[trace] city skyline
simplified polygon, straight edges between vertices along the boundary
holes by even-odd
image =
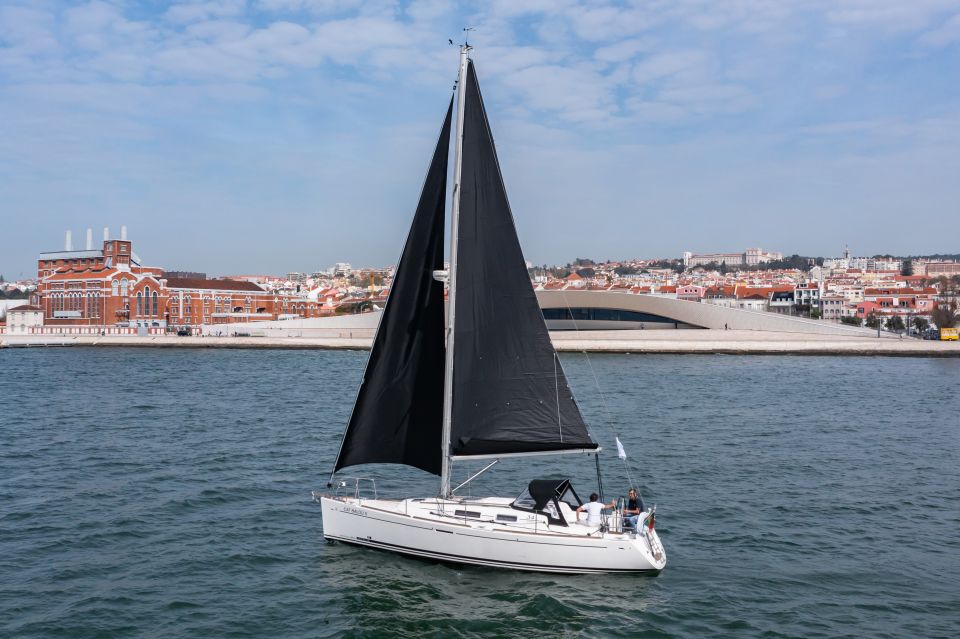
[[[898,262],[896,266],[883,266],[887,270],[900,270],[899,262],[917,259],[939,261],[943,259],[952,262],[960,260],[960,253],[903,255],[896,255],[886,252],[870,255],[855,254],[847,245],[843,251],[832,255],[801,255],[789,252],[771,251],[756,247],[734,252],[719,252],[695,253],[684,251],[679,256],[659,255],[637,255],[615,258],[585,255],[581,252],[576,256],[552,263],[539,263],[527,262],[530,268],[564,269],[568,267],[574,271],[589,264],[600,266],[608,264],[639,264],[669,261],[691,270],[696,267],[717,268],[722,264],[734,271],[745,266],[747,271],[757,268],[763,270],[795,268],[784,264],[795,263],[799,257],[819,265],[821,260],[851,262],[850,268],[876,270],[871,264],[874,257],[891,259]],[[342,260],[338,257],[319,261],[302,271],[285,268],[271,272],[253,269],[242,269],[231,271],[214,269],[205,271],[187,266],[166,264],[163,257],[147,256],[145,260],[172,277],[200,277],[221,278],[261,276],[282,279],[295,275],[310,277],[323,274],[327,277],[389,270],[395,267],[396,263],[360,263]],[[143,239],[128,237],[127,226],[121,226],[118,232],[107,227],[97,231],[90,227],[81,232],[67,229],[59,247],[45,246],[38,252],[41,260],[65,252],[97,252],[108,239],[134,239],[138,247]],[[0,276],[8,282],[35,280],[33,275],[24,273],[12,278],[1,272]]]
[[[0,8],[0,120],[5,123],[0,142],[0,208],[5,228],[0,244],[0,270],[9,280],[31,272],[37,250],[56,250],[68,227],[78,239],[85,228],[128,225],[143,254],[170,261],[163,266],[221,273],[308,270],[332,258],[365,265],[396,262],[455,71],[455,43],[464,24],[478,26],[471,34],[519,231],[529,262],[554,264],[580,254],[600,259],[765,247],[808,255],[837,256],[848,243],[859,255],[953,253],[960,230],[960,188],[952,178],[960,168],[960,89],[947,80],[960,72],[960,11],[954,2],[863,0],[842,4],[794,2],[702,6],[694,1],[639,8],[625,4],[495,3],[483,8],[439,4],[314,3],[303,0],[180,3],[158,10],[120,3],[5,3]]]
[[[15,301],[14,334],[56,334],[75,329],[86,335],[132,335],[134,331],[164,335],[171,331],[188,337],[197,325],[219,337],[237,331],[224,324],[319,318],[355,314],[383,307],[395,286],[390,269],[353,268],[349,263],[337,263],[331,270],[310,274],[293,272],[278,276],[248,274],[225,278],[208,278],[205,273],[171,271],[143,261],[123,226],[118,240],[105,228],[100,244],[94,245],[92,228],[87,231],[84,245],[74,246],[71,232],[66,232],[64,250],[39,253],[36,286],[24,281],[3,288],[0,312],[11,306],[9,293],[29,293],[29,306]],[[634,260],[602,263],[580,258],[562,268],[530,269],[531,284],[538,297],[565,290],[690,301],[736,309],[801,315],[855,325],[889,314],[889,330],[904,330],[903,315],[920,331],[930,323],[954,321],[939,304],[953,305],[960,268],[960,261],[913,260],[908,267],[898,259],[858,258],[845,251],[843,258],[814,260],[753,247],[739,253],[684,254],[681,261]],[[679,306],[677,316],[656,314],[630,315],[655,302],[637,298],[612,315],[608,312],[578,311],[577,320],[640,322],[639,330],[650,320],[675,329],[690,319]],[[573,320],[571,308],[566,300],[561,307],[546,320]],[[714,316],[712,328],[719,328],[721,322]]]

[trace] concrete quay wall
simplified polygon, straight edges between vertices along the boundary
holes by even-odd
[[[665,331],[599,331],[595,333],[580,332],[580,334],[551,334],[557,351],[615,352],[675,354],[745,354],[844,355],[933,357],[960,357],[960,344],[916,339],[897,339],[855,336],[821,335],[745,330],[730,330],[718,331],[705,330],[701,331],[674,331],[665,336]]]
[[[555,348],[561,352],[594,352],[688,354],[775,354],[904,356],[927,357],[960,357],[960,343],[903,339],[890,339],[748,331],[619,331],[569,332],[555,332],[551,334]],[[372,329],[362,336],[359,328],[338,336],[312,337],[188,337],[166,336],[4,336],[0,337],[0,348],[76,346],[102,347],[322,349],[338,349],[357,350],[369,349],[373,338]]]

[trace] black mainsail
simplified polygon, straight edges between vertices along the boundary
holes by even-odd
[[[444,228],[446,184],[452,105],[451,100],[389,295],[377,332],[354,408],[338,454],[334,472],[349,466],[368,463],[393,463],[409,465],[440,475],[442,456],[438,443],[442,437],[443,387],[445,354],[444,335],[444,284],[433,278],[433,272],[444,267]]]
[[[529,278],[500,171],[497,155],[473,64],[470,60],[467,65],[463,130],[457,250],[453,372],[453,397],[449,453],[454,456],[490,456],[598,448],[590,437],[551,342]]]
[[[456,249],[451,268],[451,299],[454,305],[452,358],[446,352],[443,284],[434,278],[434,272],[443,269],[444,203],[452,105],[451,101],[367,365],[366,371],[333,471],[363,463],[395,463],[409,465],[442,476],[441,494],[449,494],[449,459],[598,450],[589,435],[547,331],[525,266],[473,63],[465,59],[466,77],[460,79],[460,114],[459,185],[454,185]],[[444,394],[447,383],[449,411],[445,416]],[[449,449],[438,446],[449,435]],[[447,416],[449,432],[443,428]]]

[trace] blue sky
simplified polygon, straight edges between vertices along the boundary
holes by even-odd
[[[339,261],[381,266],[396,261],[455,77],[461,27],[474,26],[475,58],[525,254],[534,263],[564,262],[575,257],[677,256],[681,251],[738,250],[751,246],[802,254],[837,255],[847,243],[856,254],[960,252],[960,0],[665,0],[619,3],[550,0],[475,2],[356,2],[349,0],[233,0],[169,3],[0,1],[0,272],[10,278],[34,273],[37,252],[62,247],[64,229],[73,228],[76,246],[86,228],[127,225],[138,252],[149,264],[221,274],[311,270]]]

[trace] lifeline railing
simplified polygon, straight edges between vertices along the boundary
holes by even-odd
[[[356,499],[369,498],[369,496],[364,496],[362,487],[366,486],[365,482],[369,482],[370,487],[366,490],[372,490],[373,495],[373,499],[378,499],[378,493],[375,479],[366,477],[347,477],[335,481],[332,487],[334,489],[331,496],[335,498],[341,498],[351,496]],[[320,497],[328,493],[324,493],[315,490],[311,493],[314,501],[319,501]]]

